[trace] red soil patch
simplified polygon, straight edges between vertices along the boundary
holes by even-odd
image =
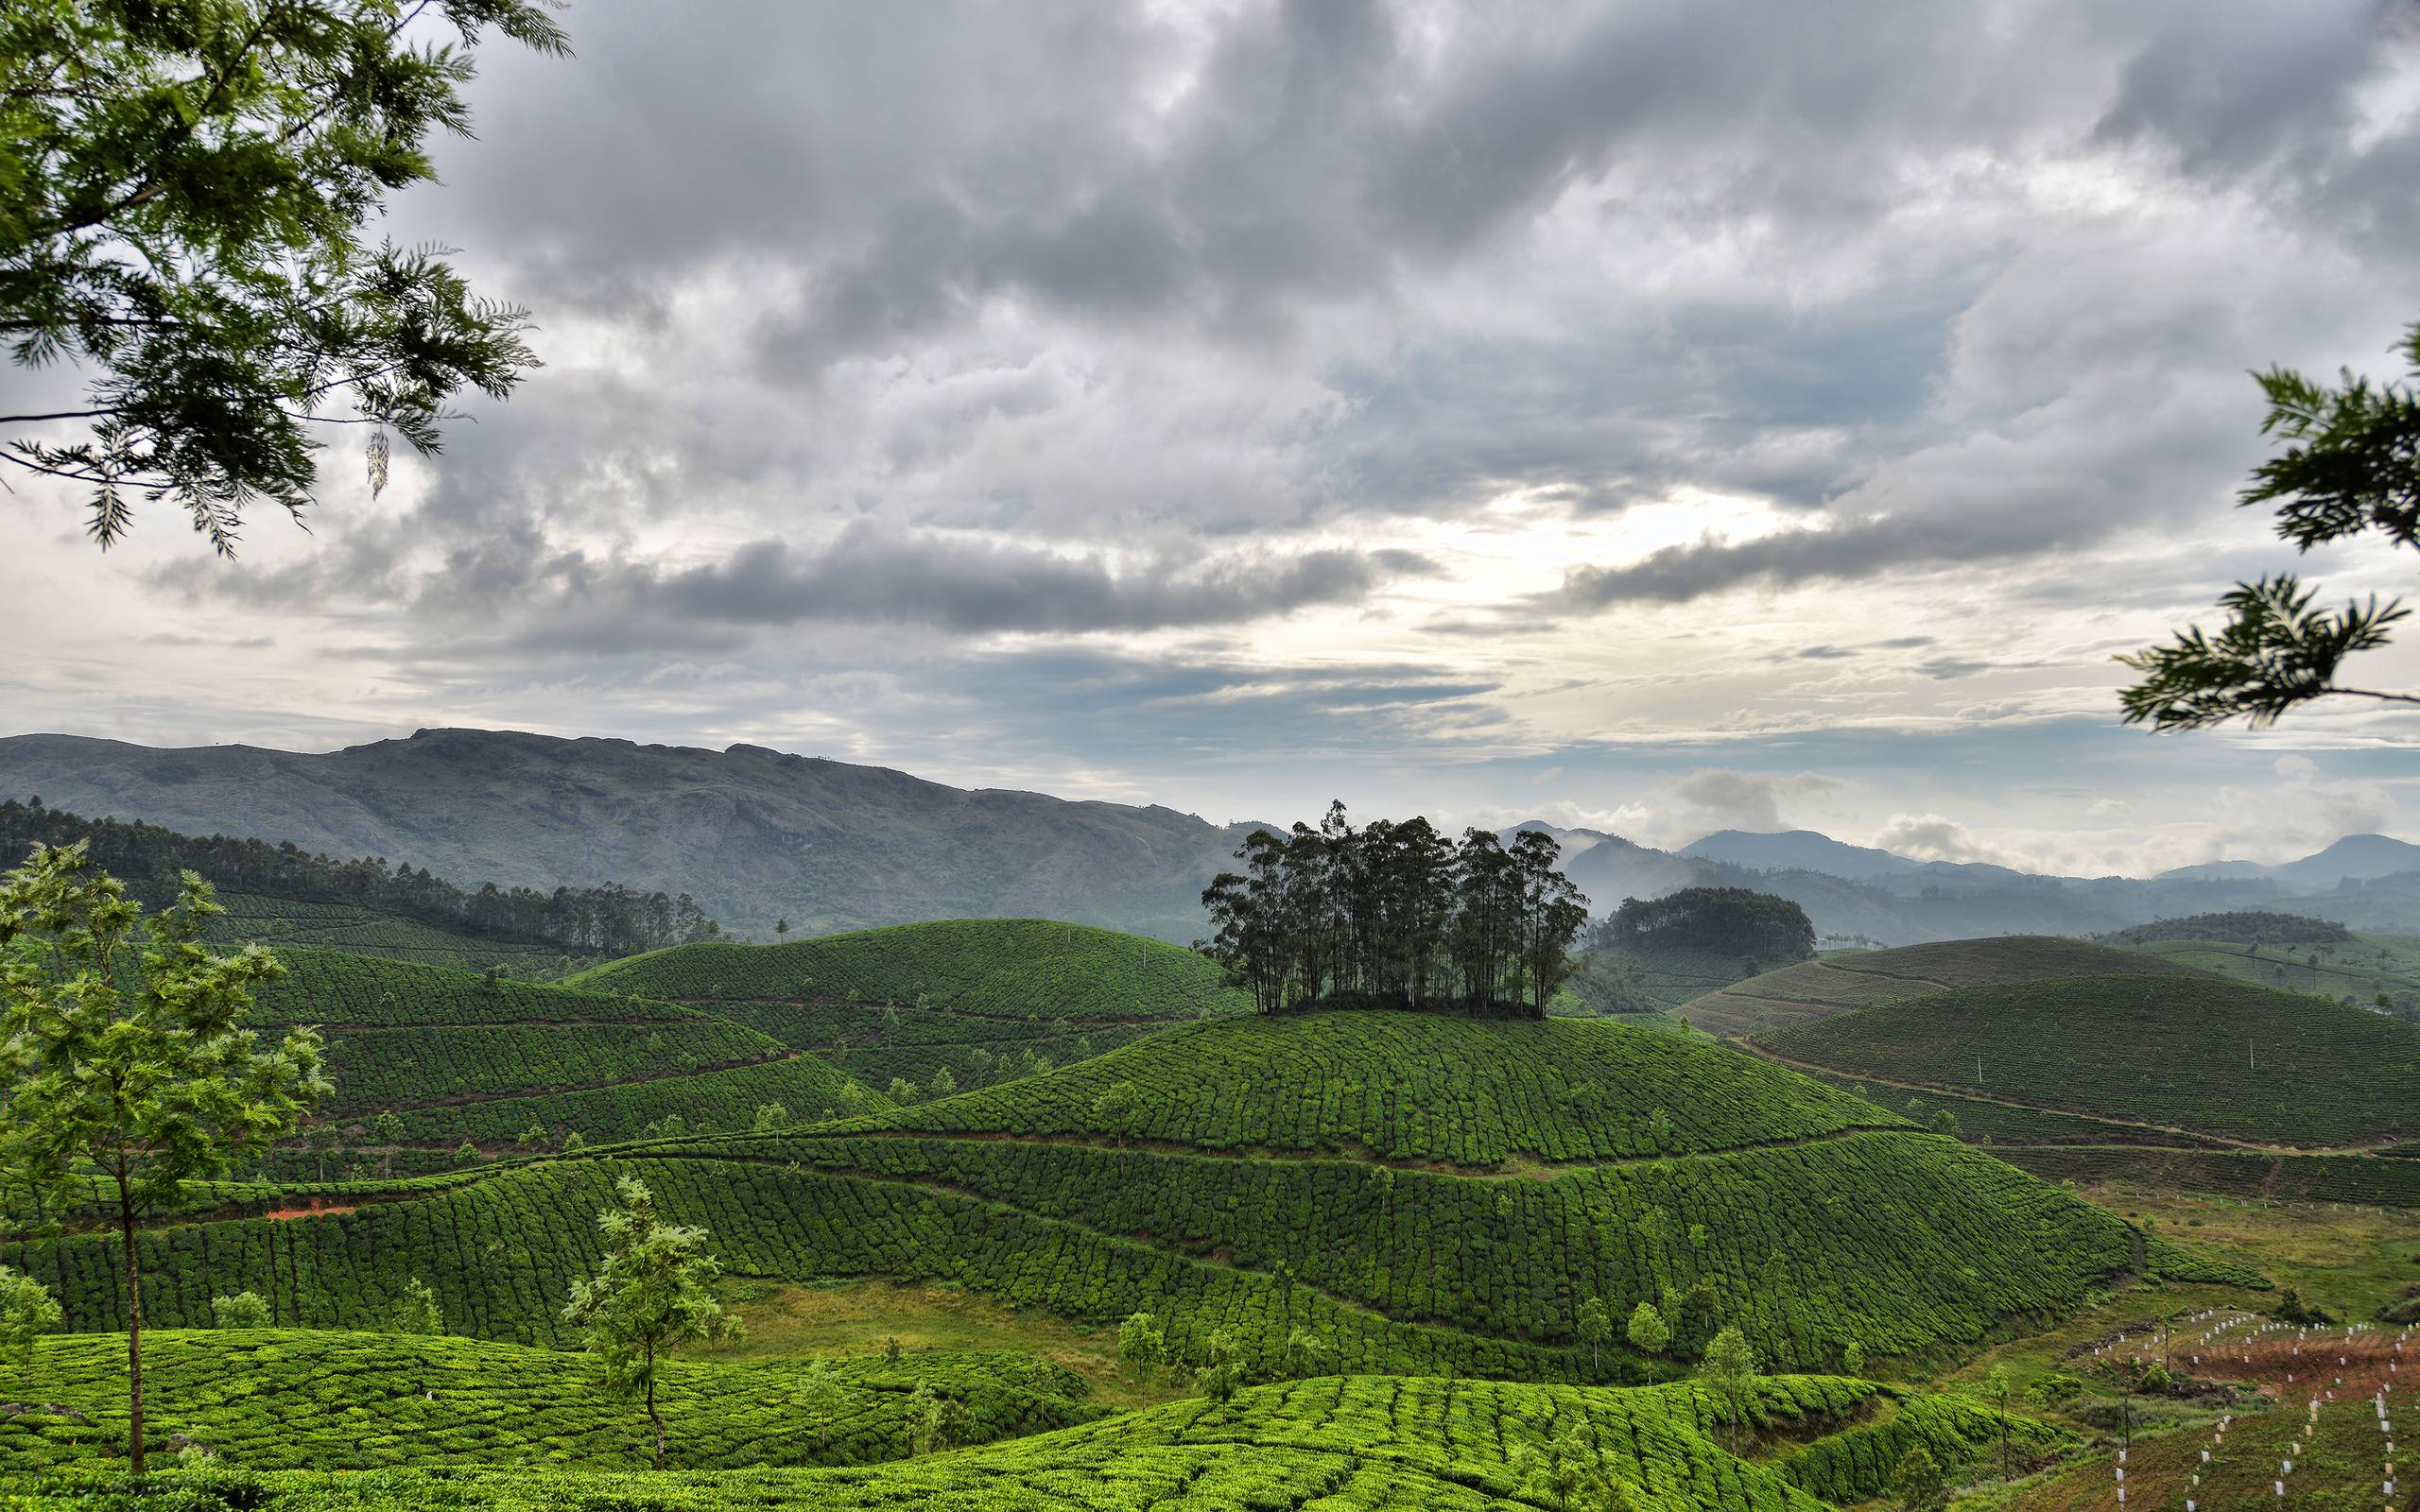
[[[273,1209],[262,1215],[271,1221],[286,1221],[305,1217],[346,1214],[357,1211],[357,1204],[336,1204]]]

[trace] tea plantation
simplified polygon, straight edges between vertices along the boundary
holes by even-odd
[[[211,1297],[249,1289],[268,1298],[277,1321],[324,1327],[376,1326],[415,1274],[438,1286],[450,1328],[493,1340],[568,1342],[558,1317],[569,1281],[596,1261],[593,1222],[615,1173],[643,1175],[670,1220],[703,1225],[731,1270],[762,1278],[889,1277],[947,1281],[1008,1303],[1094,1325],[1152,1311],[1186,1353],[1226,1331],[1253,1370],[1272,1369],[1301,1328],[1343,1369],[1469,1372],[1519,1379],[1652,1379],[1674,1366],[1617,1343],[1583,1349],[1577,1317],[1592,1298],[1624,1316],[1642,1299],[1671,1309],[1683,1361],[1721,1323],[1737,1323],[1770,1362],[1804,1367],[1834,1363],[1852,1341],[1874,1355],[1918,1353],[2071,1310],[2095,1287],[2153,1257],[2163,1272],[2246,1280],[2146,1241],[2125,1223],[1953,1141],[1913,1131],[1857,1098],[1701,1041],[1591,1022],[1505,1023],[1364,1012],[1234,1021],[1167,1032],[1098,1061],[914,1109],[778,1135],[694,1140],[518,1166],[428,1193],[285,1220],[255,1217],[168,1226],[143,1233],[147,1315],[164,1326],[207,1322]],[[0,1246],[0,1259],[50,1283],[79,1331],[121,1327],[112,1249],[100,1234],[77,1234]],[[1167,1110],[1169,1142],[1121,1149],[1094,1092],[1112,1074],[1155,1090],[1135,1107]]]
[[[2154,1124],[2243,1141],[2310,1147],[2388,1143],[2420,1130],[2420,1026],[2314,998],[2201,975],[2079,977],[1962,988],[1811,1021],[1758,1036],[1756,1043],[1785,1057],[1841,1073],[1961,1090],[2084,1114]]]
[[[1957,1466],[1998,1452],[2004,1420],[2013,1452],[2030,1463],[2068,1444],[2066,1433],[2021,1418],[2005,1419],[1977,1402],[1833,1377],[1769,1377],[1754,1383],[1737,1428],[1724,1400],[1702,1387],[1574,1388],[1429,1378],[1343,1375],[1247,1388],[1226,1402],[1190,1400],[992,1445],[858,1469],[599,1475],[517,1467],[509,1456],[477,1472],[403,1469],[372,1474],[223,1472],[206,1477],[164,1477],[154,1493],[178,1512],[266,1508],[293,1512],[402,1512],[406,1509],[581,1509],[938,1508],[952,1512],[1124,1512],[1181,1506],[1198,1512],[1342,1512],[1348,1508],[1456,1511],[1557,1504],[1539,1476],[1554,1439],[1583,1468],[1620,1482],[1643,1507],[1692,1512],[1813,1512],[1882,1495],[1901,1456],[1919,1444],[1940,1464]],[[97,1475],[26,1479],[0,1504],[25,1509],[127,1506]]]
[[[568,984],[597,990],[680,1000],[829,1001],[940,1008],[956,1013],[1016,1020],[1159,1022],[1249,1010],[1249,998],[1223,984],[1217,965],[1183,947],[1105,929],[1037,919],[964,919],[898,925],[772,946],[712,942],[673,947],[591,969]]]
[[[1956,987],[2094,974],[2200,975],[2193,968],[2140,952],[2052,936],[2012,936],[1928,943],[1797,963],[1707,994],[1683,1006],[1682,1015],[1700,1028],[1724,1038],[1759,1034],[1896,998],[1932,993]]]
[[[1405,1012],[1340,1011],[1186,1025],[1053,1074],[887,1114],[886,1126],[921,1131],[1161,1141],[1203,1148],[1366,1151],[1392,1160],[1493,1166],[1517,1155],[1547,1161],[1635,1160],[1793,1141],[1870,1126],[1904,1126],[1905,1121],[1856,1097],[1710,1043],[1585,1020],[1485,1021]],[[1132,1111],[1115,1121],[1104,1116],[1103,1097],[1119,1087],[1132,1089]]]
[[[304,901],[254,894],[220,892],[217,900],[228,912],[211,924],[209,938],[220,946],[258,942],[274,949],[305,946],[476,971],[494,967],[514,977],[539,979],[560,975],[576,965],[593,964],[594,957],[574,959],[558,947],[463,936],[418,919],[399,918],[355,903]]]
[[[631,1138],[669,1116],[690,1128],[749,1127],[758,1107],[776,1102],[803,1120],[881,1101],[831,1067],[726,1018],[671,1003],[563,988],[305,946],[278,949],[287,971],[261,994],[253,1017],[266,1027],[299,1022],[324,1025],[335,1094],[319,1108],[320,1122],[352,1145],[454,1147],[466,1141],[484,1146],[510,1144],[535,1126],[555,1143],[573,1131],[591,1141]]]
[[[1250,997],[1223,984],[1218,966],[1193,952],[1159,941],[1102,929],[1034,919],[974,919],[900,925],[772,946],[716,942],[681,946],[597,967],[570,980],[578,988],[699,1004],[794,1048],[823,1056],[870,1087],[888,1090],[895,1077],[928,1094],[942,1071],[945,1087],[981,1087],[1113,1049],[1168,1023],[1250,1012]]]
[[[581,1361],[554,1351],[451,1337],[265,1329],[160,1332],[146,1338],[147,1374],[156,1401],[146,1430],[155,1453],[197,1444],[228,1465],[261,1469],[517,1464],[637,1469],[650,1464],[644,1417],[585,1382]],[[690,1468],[856,1464],[905,1458],[909,1452],[919,1386],[956,1404],[954,1431],[962,1444],[1036,1433],[1095,1418],[1082,1380],[1020,1353],[856,1357],[817,1364],[670,1362],[662,1383],[673,1464]],[[8,1389],[34,1407],[0,1418],[0,1476],[125,1454],[124,1340],[115,1334],[47,1337]]]

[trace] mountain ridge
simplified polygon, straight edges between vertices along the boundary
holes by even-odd
[[[1130,805],[1002,787],[958,788],[907,772],[736,743],[722,748],[437,727],[318,754],[242,745],[162,748],[64,733],[0,737],[0,798],[42,796],[49,805],[91,817],[129,817],[194,833],[252,835],[337,856],[377,855],[466,885],[550,887],[609,882],[692,896],[738,936],[767,938],[785,919],[802,936],[951,918],[1040,917],[1120,929],[1186,944],[1206,931],[1198,894],[1257,823],[1220,824],[1163,805]],[[1528,820],[1512,828],[1546,830],[1566,845],[1564,870],[1602,915],[1623,901],[1696,885],[1746,886],[1798,902],[1824,935],[1896,945],[2002,933],[2096,935],[2165,917],[2279,905],[2372,931],[2420,930],[2420,847],[2383,835],[2354,835],[2282,867],[2223,862],[2143,879],[2041,877],[1989,864],[1924,861],[1812,833],[1720,831],[1670,852],[1599,830]]]

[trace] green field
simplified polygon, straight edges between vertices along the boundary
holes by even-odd
[[[1672,1368],[1616,1344],[1594,1366],[1574,1332],[1580,1303],[1600,1297],[1623,1316],[1642,1298],[1672,1303],[1686,1359],[1720,1321],[1739,1324],[1771,1361],[1824,1366],[1853,1339],[1874,1355],[1921,1353],[2058,1314],[2152,1254],[2160,1269],[2250,1280],[2246,1272],[2204,1269],[2099,1211],[1956,1142],[1909,1130],[1851,1096],[1701,1041],[1585,1022],[1511,1023],[1369,1012],[1192,1025],[1045,1078],[788,1135],[664,1142],[640,1154],[520,1164],[404,1199],[367,1190],[355,1211],[168,1225],[145,1232],[147,1314],[164,1326],[205,1321],[210,1297],[247,1288],[271,1298],[279,1322],[360,1328],[386,1315],[409,1274],[438,1284],[454,1330],[499,1341],[559,1342],[564,1287],[596,1258],[591,1224],[614,1173],[636,1170],[674,1220],[704,1225],[734,1273],[796,1282],[840,1276],[941,1281],[1076,1323],[1100,1325],[1149,1309],[1186,1350],[1224,1328],[1265,1370],[1297,1327],[1312,1331],[1344,1369],[1470,1372],[1520,1379],[1649,1379]],[[0,1246],[0,1256],[51,1283],[80,1331],[121,1326],[112,1248],[96,1234]],[[1087,1118],[1109,1074],[1156,1091],[1139,1104],[1190,1140],[1116,1148],[1117,1131]]]
[[[1250,997],[1225,985],[1219,966],[1192,952],[1153,939],[1097,928],[1034,919],[980,919],[902,925],[772,946],[719,943],[682,946],[595,968],[570,980],[573,987],[711,1005],[713,1012],[833,1063],[872,1087],[887,1090],[899,1077],[929,1096],[939,1071],[959,1089],[990,1085],[1115,1048],[1168,1023],[1250,1012]]]
[[[1737,1441],[1727,1408],[1701,1387],[1563,1388],[1479,1381],[1341,1376],[1249,1388],[1225,1404],[1190,1400],[979,1448],[859,1469],[603,1476],[512,1467],[452,1473],[261,1475],[196,1484],[179,1512],[267,1507],[297,1512],[395,1512],[423,1508],[583,1509],[936,1508],[948,1512],[1346,1511],[1354,1508],[1453,1512],[1553,1505],[1529,1480],[1527,1459],[1551,1435],[1572,1435],[1589,1462],[1618,1480],[1647,1507],[1711,1512],[1806,1512],[1865,1501],[1885,1490],[1901,1453],[1920,1443],[1945,1465],[1964,1465],[1998,1453],[2003,1418],[1975,1401],[1835,1378],[1784,1377],[1759,1381]],[[65,1478],[21,1483],[12,1509],[112,1505],[107,1480]],[[2066,1447],[2069,1435],[2024,1418],[2006,1419],[2013,1450],[2029,1463]]]
[[[155,1455],[196,1443],[229,1465],[262,1469],[515,1465],[634,1469],[650,1465],[647,1420],[636,1405],[611,1398],[586,1380],[582,1361],[560,1352],[454,1337],[300,1330],[156,1331],[145,1339],[151,1404],[146,1437]],[[861,1464],[904,1458],[910,1451],[911,1396],[920,1385],[964,1407],[960,1438],[967,1445],[1068,1426],[1099,1416],[1080,1379],[1019,1353],[908,1354],[892,1365],[874,1355],[833,1361],[826,1400],[803,1391],[810,1363],[670,1362],[660,1388],[668,1428],[667,1463],[692,1469]],[[127,1428],[123,1335],[59,1335],[40,1341],[29,1369],[9,1386],[37,1410],[0,1417],[0,1475],[123,1456]]]
[[[2012,936],[1849,953],[1783,968],[1707,994],[1683,1006],[1682,1015],[1698,1027],[1723,1038],[1757,1035],[1896,998],[1921,995],[1959,987],[2092,974],[2194,974],[2191,968],[2135,952],[2053,936]]]
[[[2087,976],[1962,988],[1803,1022],[1757,1036],[1756,1045],[1784,1057],[1839,1073],[2011,1100],[2041,1108],[2262,1143],[2326,1147],[2387,1144],[2420,1130],[2420,1027],[2328,1002],[2198,974]]]

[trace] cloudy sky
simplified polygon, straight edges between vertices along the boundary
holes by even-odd
[[[1721,3],[702,4],[577,0],[570,61],[484,50],[475,141],[442,145],[443,180],[392,208],[397,237],[453,245],[483,290],[533,307],[545,368],[372,501],[349,436],[330,452],[311,535],[258,517],[240,564],[216,564],[164,513],[104,560],[82,541],[72,502],[22,487],[6,504],[11,587],[0,695],[9,729],[321,749],[443,723],[779,747],[991,784],[1287,820],[1341,795],[1365,811],[1593,824],[1669,845],[1717,827],[1811,826],[1857,842],[2091,873],[2301,852],[2351,829],[2420,833],[2419,721],[2359,709],[2309,713],[2280,731],[2158,739],[2115,725],[2113,656],[2200,614],[2229,580],[2293,563],[2232,493],[2262,454],[2253,367],[2394,370],[2386,349],[2420,303],[2420,11],[2374,0],[2215,7],[2199,0],[1995,5]],[[2413,562],[2363,549],[2304,562],[2334,591],[2408,588]],[[2420,686],[2419,650],[2373,657],[2372,684]]]

